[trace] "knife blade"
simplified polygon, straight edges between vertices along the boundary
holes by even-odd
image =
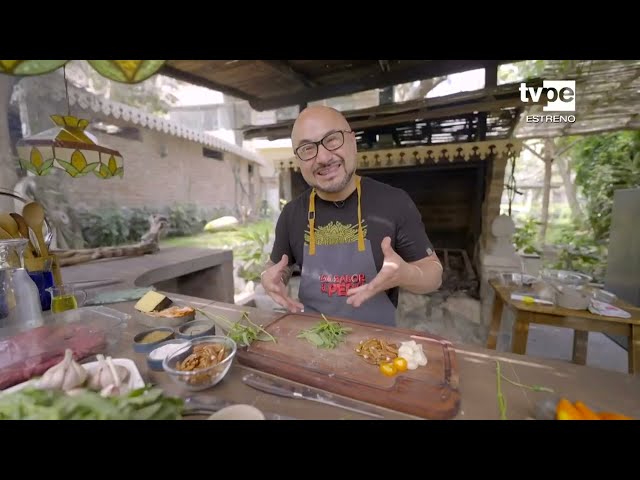
[[[304,386],[300,386],[286,380],[267,377],[254,373],[250,373],[243,376],[242,381],[249,386],[264,392],[284,397],[302,399],[308,400],[345,409],[373,417],[382,419],[384,416],[378,412],[354,400],[336,397],[332,394]]]
[[[238,402],[233,402],[216,397],[209,396],[200,398],[190,397],[185,398],[185,404],[184,415],[209,415],[229,406],[235,405]],[[296,418],[271,412],[263,412],[262,412],[266,420],[296,420]]]

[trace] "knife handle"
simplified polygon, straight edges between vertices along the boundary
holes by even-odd
[[[285,388],[273,382],[267,384],[262,382],[256,378],[253,374],[248,374],[243,377],[243,382],[252,387],[265,392],[283,397],[294,398],[297,396],[293,390]]]

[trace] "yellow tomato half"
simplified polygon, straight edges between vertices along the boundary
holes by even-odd
[[[392,376],[396,374],[397,372],[396,366],[392,363],[381,363],[379,368],[382,373],[387,376]]]
[[[408,366],[408,363],[406,359],[402,357],[397,357],[393,360],[393,364],[398,372],[402,372],[407,370]]]

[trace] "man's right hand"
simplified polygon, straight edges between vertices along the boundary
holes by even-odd
[[[283,255],[281,259],[277,264],[273,264],[264,271],[261,276],[261,283],[267,294],[277,303],[291,312],[295,313],[303,311],[303,305],[295,301],[288,296],[283,279],[288,270],[288,255]]]

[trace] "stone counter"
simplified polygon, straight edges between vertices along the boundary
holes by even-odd
[[[206,249],[183,247],[162,248],[157,253],[136,257],[126,257],[106,259],[70,266],[63,267],[61,271],[63,282],[78,284],[79,288],[90,291],[94,294],[102,291],[152,286],[161,291],[229,303],[234,303],[233,256],[232,250]],[[106,283],[92,283],[100,280]]]

